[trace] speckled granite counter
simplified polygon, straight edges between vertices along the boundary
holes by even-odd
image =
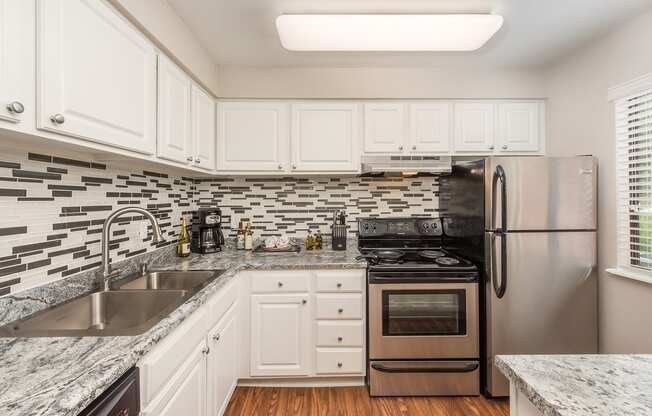
[[[0,416],[75,416],[159,342],[240,271],[250,269],[268,270],[273,269],[296,269],[365,268],[367,263],[354,259],[358,254],[355,241],[349,241],[348,251],[333,251],[329,249],[296,253],[263,253],[239,252],[230,249],[220,253],[201,256],[194,254],[185,259],[177,259],[169,248],[158,250],[155,255],[143,256],[153,269],[182,270],[202,270],[225,269],[224,273],[147,332],[139,336],[119,337],[49,338],[0,338]],[[12,321],[49,306],[93,290],[92,275],[89,273],[56,282],[48,286],[0,298],[0,324]],[[134,270],[142,259],[129,259],[128,270]]]
[[[521,356],[497,356],[496,361],[497,366],[515,385],[518,390],[545,416],[637,416],[652,415],[652,355],[523,355]]]

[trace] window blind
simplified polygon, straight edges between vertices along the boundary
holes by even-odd
[[[619,268],[635,271],[640,270],[652,271],[652,89],[618,100],[615,104],[616,130],[618,213],[618,258]]]

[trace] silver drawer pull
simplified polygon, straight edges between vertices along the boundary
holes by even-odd
[[[220,337],[220,336],[219,332],[217,335],[216,333],[213,337],[214,342],[215,341],[219,341]]]
[[[50,117],[51,122],[55,124],[63,124],[65,121],[65,117],[61,114],[55,114]]]
[[[307,304],[307,300],[305,299],[303,299],[302,301],[302,305],[303,303],[304,305]]]
[[[24,112],[24,106],[21,102],[16,101],[9,103],[6,107],[8,112],[15,114],[19,114]]]
[[[343,308],[338,308],[338,313],[341,313],[339,314],[343,313]]]
[[[337,338],[338,342],[342,342],[343,341],[343,337],[339,336]]]
[[[338,362],[337,364],[338,368],[342,368],[343,364],[342,362]]]
[[[337,288],[341,288],[342,287],[342,283],[339,282],[336,284]]]
[[[283,284],[280,280],[277,284],[279,288],[283,287]]]

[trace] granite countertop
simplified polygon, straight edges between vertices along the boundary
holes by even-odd
[[[240,271],[245,270],[350,268],[361,269],[366,268],[366,263],[355,259],[358,254],[355,241],[349,241],[347,251],[335,251],[328,249],[295,253],[252,253],[228,249],[220,253],[205,255],[194,254],[184,259],[177,259],[169,248],[158,250],[158,255],[150,255],[147,260],[153,270],[226,270],[223,274],[200,291],[146,333],[136,336],[106,337],[12,338],[0,338],[0,415],[5,416],[75,416],[130,368],[137,364],[142,357]],[[11,308],[9,312],[3,311],[0,324],[16,319],[43,308],[89,291],[92,285],[78,277],[56,282],[49,286],[0,299],[0,308]],[[138,258],[129,259],[132,270],[137,266]]]
[[[544,416],[635,416],[652,415],[652,355],[507,355],[496,357],[496,365],[534,405]]]

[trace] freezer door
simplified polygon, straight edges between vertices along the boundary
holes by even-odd
[[[507,396],[509,392],[507,381],[493,364],[494,356],[502,354],[550,354],[567,353],[572,354],[597,353],[597,274],[595,269],[596,243],[596,232],[512,233],[503,234],[487,232],[485,236],[487,249],[485,294],[486,298],[487,354],[487,390],[493,396]]]
[[[504,229],[511,230],[596,230],[596,198],[597,160],[590,156],[560,158],[538,157],[488,157],[485,172],[485,206],[486,226],[488,230]]]

